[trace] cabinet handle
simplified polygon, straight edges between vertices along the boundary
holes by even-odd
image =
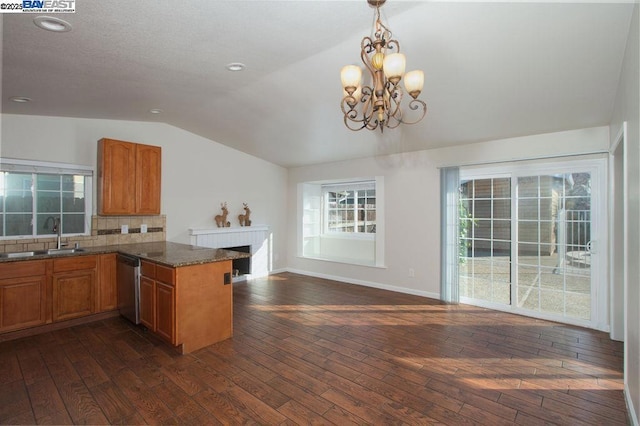
[[[224,272],[224,285],[226,285],[231,284],[231,274],[230,272],[226,272],[225,274]]]

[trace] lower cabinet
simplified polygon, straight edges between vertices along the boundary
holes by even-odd
[[[141,266],[140,289],[140,317],[141,323],[154,332],[160,337],[170,343],[175,345],[175,268],[171,268],[166,266],[147,261],[142,261]]]
[[[82,317],[96,312],[96,278],[97,256],[80,256],[57,259],[53,261],[52,291],[53,301],[52,321],[59,321]]]
[[[11,331],[45,324],[47,320],[46,264],[42,261],[26,261],[0,264],[0,332]]]
[[[139,302],[140,308],[140,322],[150,330],[155,331],[156,327],[156,319],[155,284],[156,286],[155,280],[146,276],[140,276],[140,298]]]
[[[118,304],[117,295],[117,282],[116,280],[117,256],[114,252],[110,254],[104,254],[99,256],[98,276],[98,288],[96,301],[97,305],[97,311],[102,312],[111,311],[117,309]]]
[[[232,285],[225,285],[225,274],[231,275],[231,261],[226,261],[172,268],[144,260],[141,263],[140,296],[140,305],[141,323],[158,336],[175,346],[183,353],[188,353],[231,337],[233,324],[232,301]]]
[[[0,333],[19,330],[55,322],[78,318],[101,312],[117,310],[116,253],[109,253],[99,255],[89,255],[7,262],[0,262]]]
[[[173,285],[169,285],[158,281],[156,283],[155,295],[156,305],[156,331],[159,336],[171,343],[175,345],[175,290]]]

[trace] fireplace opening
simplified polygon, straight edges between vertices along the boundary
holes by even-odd
[[[245,275],[251,273],[251,256],[246,258],[234,259],[232,262],[233,276],[236,277]],[[234,251],[246,253],[251,253],[251,246],[246,245],[244,246],[228,247],[223,249]]]

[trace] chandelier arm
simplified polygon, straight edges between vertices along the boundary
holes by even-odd
[[[373,39],[370,38],[372,37],[366,36],[361,40],[361,51],[363,52],[370,53],[374,51],[375,50],[374,43]]]
[[[367,85],[362,88],[362,96],[361,100],[362,104],[362,113],[364,121],[369,122],[373,114],[373,89]]]
[[[421,115],[414,121],[407,121],[403,119],[401,123],[408,124],[414,124],[422,120],[425,116],[427,112],[427,108],[425,102],[419,99],[413,99],[409,102],[408,106],[412,111],[416,111],[421,109]]]
[[[404,122],[402,118],[402,110],[398,110],[397,114],[389,118],[387,125],[388,128],[393,129],[397,127]]]
[[[372,76],[375,74],[375,70],[368,55],[376,50],[373,46],[373,41],[369,37],[365,37],[362,41],[361,48],[361,60]]]
[[[387,41],[387,47],[389,50],[393,50],[395,48],[393,47],[394,45],[396,50],[397,48],[397,52],[395,53],[400,53],[400,45],[398,41],[394,39],[392,39]]]
[[[350,130],[354,131],[358,131],[361,130],[366,127],[366,123],[360,120],[361,121],[356,121],[349,119],[346,114],[344,117],[344,123],[346,127]],[[351,123],[360,123],[358,122],[364,123],[362,125],[353,127],[349,124]]]
[[[389,83],[387,90],[389,94],[389,99],[388,103],[389,107],[388,111],[389,116],[396,117],[399,112],[401,116],[401,110],[400,108],[403,96],[403,92],[401,88],[396,85]]]

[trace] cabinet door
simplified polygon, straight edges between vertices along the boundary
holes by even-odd
[[[0,332],[14,330],[39,325],[45,324],[46,320],[46,280],[44,276],[18,278],[0,280]]]
[[[175,334],[175,294],[173,286],[156,281],[156,330],[157,334],[169,342],[175,344],[174,338]]]
[[[140,279],[140,322],[152,331],[156,331],[156,326],[155,321],[156,317],[155,304],[156,306],[155,297],[155,281],[145,276],[141,276]]]
[[[136,144],[128,142],[106,139],[100,139],[98,146],[98,166],[99,170],[98,189],[98,213],[103,215],[114,214],[132,214],[135,210],[135,193],[136,189],[135,182],[136,170]]]
[[[160,214],[161,173],[161,147],[137,144],[136,149],[136,214]]]
[[[116,254],[106,254],[99,257],[98,294],[98,311],[100,312],[113,310],[117,309],[117,292],[116,269],[117,267]]]
[[[53,321],[58,321],[81,317],[95,313],[95,270],[81,270],[77,271],[62,273],[53,275]]]

